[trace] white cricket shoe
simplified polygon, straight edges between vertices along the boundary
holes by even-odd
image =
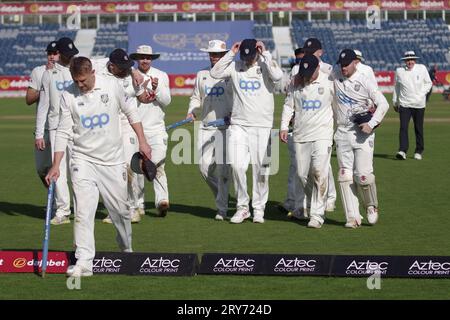
[[[352,228],[354,229],[360,227],[360,223],[354,219],[350,219],[350,220],[346,222],[345,227],[348,228]]]
[[[66,273],[67,276],[72,277],[86,277],[94,275],[92,274],[94,273],[90,270],[81,266],[77,265],[70,265],[67,270]]]
[[[311,218],[307,225],[307,227],[312,228],[320,229],[322,227],[322,223],[316,219],[312,218]]]
[[[378,219],[378,210],[377,208],[373,206],[369,206],[367,209],[367,217],[369,224],[373,225],[377,223]]]
[[[136,209],[142,217],[143,216],[145,215],[145,209],[143,208],[140,208]]]
[[[69,224],[71,223],[70,220],[69,216],[55,216],[55,217],[51,219],[50,223],[52,224],[50,225],[56,225]]]
[[[237,224],[241,223],[246,219],[250,217],[250,212],[246,209],[239,209],[233,216],[230,220],[231,223]]]
[[[138,210],[133,210],[131,216],[131,223],[139,223],[141,220],[141,216]]]
[[[402,160],[406,160],[406,153],[403,151],[399,151],[398,153],[397,151],[396,157],[397,159]]]
[[[420,153],[415,153],[414,155],[414,159],[418,160],[422,160],[423,157],[422,156]]]
[[[264,212],[262,211],[254,211],[253,216],[253,223],[263,223],[265,222],[264,217]]]
[[[226,219],[227,214],[223,212],[218,211],[215,217],[215,220],[218,221],[222,221]]]
[[[112,221],[109,215],[103,219],[102,222],[106,224],[112,224]]]

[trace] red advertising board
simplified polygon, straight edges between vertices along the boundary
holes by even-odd
[[[393,86],[394,84],[394,72],[392,71],[382,71],[378,72],[375,72],[376,79],[379,86],[383,87],[384,86]]]
[[[246,12],[255,11],[259,12],[280,11],[343,11],[347,10],[356,11],[365,11],[369,5],[378,5],[381,9],[392,10],[443,10],[450,9],[450,5],[449,1],[430,0],[428,1],[412,0],[394,0],[390,1],[372,0],[363,1],[357,0],[313,0],[309,1],[283,0],[268,0],[264,1],[252,0],[238,0],[234,1],[214,0],[208,1],[128,1],[124,2],[114,1],[110,1],[96,2],[92,1],[54,2],[34,2],[30,3],[16,2],[4,3],[0,4],[0,15],[25,14],[66,14],[74,12],[77,6],[81,13],[90,14],[140,13],[167,12],[165,13],[178,12]]]
[[[42,262],[42,251],[0,251],[0,273],[26,273],[41,272]],[[65,273],[69,264],[69,255],[65,252],[49,252],[47,262],[47,273]]]
[[[169,77],[169,84],[171,89],[174,94],[181,93],[186,94],[190,94],[194,86],[196,75],[194,74],[171,74]],[[0,94],[9,92],[26,91],[30,78],[27,76],[0,76]],[[381,87],[388,87],[394,85],[394,71],[380,71],[375,73],[378,84]],[[437,82],[443,85],[450,85],[450,71],[438,71],[436,74]]]
[[[169,75],[169,85],[171,89],[180,89],[193,88],[195,83],[196,74],[181,74],[179,75],[175,74],[171,74],[173,75]]]
[[[29,84],[30,78],[29,76],[0,76],[0,92],[15,91],[20,91],[25,90],[27,89]]]

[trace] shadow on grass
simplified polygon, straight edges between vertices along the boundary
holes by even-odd
[[[40,206],[29,204],[21,204],[6,202],[0,202],[0,213],[13,216],[19,215],[23,215],[32,217],[40,219],[45,219],[46,207],[44,206]]]
[[[0,202],[0,214],[15,215],[22,215],[44,220],[46,207],[38,206],[30,204],[18,204],[6,202]],[[168,215],[175,214],[187,214],[203,218],[212,219],[215,217],[216,211],[215,207],[205,207],[201,206],[171,203]],[[306,226],[308,221],[306,220],[289,219],[287,216],[287,212],[280,211],[278,207],[279,202],[273,201],[268,201],[266,205],[265,216],[264,216],[266,220],[277,221],[283,221]],[[155,218],[162,218],[157,215],[157,211],[153,202],[145,202],[146,211],[146,215]],[[104,205],[100,202],[97,207],[96,220],[102,219],[106,217],[107,211]],[[236,201],[232,198],[229,202],[228,216],[230,217],[234,214],[236,206]],[[342,225],[342,223],[328,218],[326,220],[326,224]]]
[[[375,158],[380,158],[384,159],[395,160],[397,161],[399,159],[396,159],[394,154],[390,155],[392,154],[378,154],[376,153],[372,156]]]

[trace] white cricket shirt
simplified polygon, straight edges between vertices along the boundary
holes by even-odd
[[[413,68],[410,70],[405,67],[397,68],[395,74],[395,85],[393,95],[393,104],[411,108],[425,108],[426,104],[426,95],[432,87],[432,83],[428,71],[424,65],[420,64],[415,64]]]
[[[202,124],[201,128],[206,129],[217,129],[214,127],[204,127],[208,122],[223,118],[226,116],[230,116],[232,107],[232,89],[230,85],[230,79],[213,79],[210,74],[210,68],[206,70],[202,70],[197,73],[193,92],[190,98],[188,113],[192,113],[196,115],[197,119],[201,120]]]
[[[364,74],[358,70],[349,78],[346,78],[342,75],[340,67],[336,67],[333,72],[332,78],[334,79],[335,95],[335,101],[333,105],[335,109],[335,115],[338,126],[351,127],[355,126],[352,120],[354,114],[366,112],[376,106],[376,110],[373,115],[372,119],[367,123],[372,129],[381,122],[389,108],[387,100],[374,83]]]
[[[272,128],[273,124],[274,102],[274,98],[273,93],[277,83],[282,80],[283,75],[282,71],[275,61],[273,61],[270,52],[264,51],[255,64],[249,67],[242,61],[233,61],[235,57],[234,51],[230,50],[225,56],[220,59],[210,71],[211,76],[216,79],[225,79],[230,78],[233,95],[233,102],[231,120],[231,124],[253,127],[259,127]]]
[[[103,165],[117,165],[125,162],[122,137],[120,127],[120,115],[122,111],[132,124],[140,121],[137,109],[133,103],[131,98],[127,97],[119,83],[110,77],[103,77],[96,74],[94,89],[88,93],[82,94],[74,83],[62,94],[61,105],[61,117],[56,134],[55,151],[65,151],[69,139],[73,138],[72,157]]]
[[[42,83],[36,119],[36,127],[35,138],[43,138],[46,121],[48,121],[48,129],[53,130],[57,128],[59,122],[60,106],[60,101],[62,93],[73,83],[73,81],[68,67],[63,66],[56,62],[54,68],[44,71],[42,78]]]
[[[281,124],[281,130],[288,130],[289,122],[295,112],[295,118],[293,134],[293,138],[295,142],[308,142],[320,140],[332,140],[333,132],[333,111],[332,106],[334,91],[333,81],[329,80],[329,75],[319,70],[319,75],[317,79],[304,87],[298,87],[290,86],[283,108]]]

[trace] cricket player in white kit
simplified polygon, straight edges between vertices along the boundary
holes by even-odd
[[[288,187],[287,196],[284,202],[278,206],[280,211],[287,211],[288,217],[293,219],[296,212],[300,212],[303,216],[304,209],[308,207],[306,200],[302,184],[297,173],[297,163],[295,153],[295,146],[293,138],[293,128],[294,118],[292,118],[289,123],[290,127],[287,144],[289,155]],[[304,51],[303,48],[297,48],[294,52],[296,58],[295,63],[291,70],[289,77],[289,81],[286,86],[286,92],[288,95],[289,86],[293,78],[298,72],[298,64],[304,55]]]
[[[59,53],[57,49],[57,41],[51,41],[46,48],[47,56],[47,64],[36,67],[32,70],[30,78],[31,78],[26,94],[26,102],[28,106],[36,102],[36,114],[37,114],[40,92],[42,85],[42,76],[46,70],[52,70],[59,58]],[[45,177],[52,164],[51,148],[45,148],[41,150],[35,147],[34,149],[36,170],[43,183],[46,184]],[[50,142],[48,130],[48,125],[44,130],[44,143],[49,146]]]
[[[303,51],[304,49],[305,54],[312,54],[316,56],[319,60],[319,66],[321,71],[329,75],[331,75],[333,69],[331,65],[322,61],[321,58],[324,52],[322,48],[322,45],[319,39],[315,38],[310,38],[305,41],[303,47]],[[331,212],[335,210],[335,204],[337,196],[334,180],[331,164],[330,163],[329,169],[328,186],[329,186],[328,190],[326,211]]]
[[[388,110],[389,106],[384,96],[370,79],[358,70],[356,66],[357,57],[354,51],[350,49],[345,49],[340,53],[338,63],[341,67],[334,70],[333,75],[335,90],[335,114],[337,125],[335,138],[339,169],[338,179],[340,187],[342,201],[346,216],[346,228],[356,228],[360,226],[362,217],[359,211],[359,203],[356,189],[360,190],[369,223],[373,225],[378,221],[378,203],[375,180],[375,176],[373,172],[373,158],[375,134],[373,130],[380,124]]]
[[[168,74],[152,66],[152,61],[158,58],[160,54],[153,53],[152,47],[147,45],[142,45],[137,48],[135,53],[130,54],[130,59],[138,61],[138,70],[147,82],[149,87],[144,88],[152,98],[146,103],[138,103],[138,109],[142,122],[146,138],[152,149],[152,160],[157,166],[157,177],[153,183],[155,195],[155,204],[157,211],[157,215],[163,217],[167,214],[169,207],[169,195],[167,179],[165,168],[165,162],[167,150],[168,136],[165,127],[165,109],[170,104],[171,99]]]
[[[128,55],[123,49],[115,49],[110,53],[109,58],[91,60],[94,69],[97,74],[113,79],[119,82],[128,98],[137,106],[137,99],[144,99],[143,95],[144,91],[143,87],[138,84],[136,77],[137,70],[131,70],[134,63]],[[124,148],[124,154],[127,161],[128,185],[128,198],[131,215],[131,223],[137,223],[141,221],[141,215],[145,215],[144,206],[144,176],[137,174],[131,170],[129,163],[134,153],[138,152],[138,143],[136,135],[126,116],[122,113],[120,118],[121,122],[121,129]],[[112,219],[108,216],[102,220],[106,223],[112,224]]]
[[[274,98],[273,93],[278,82],[282,80],[283,73],[279,66],[272,59],[270,52],[266,50],[263,43],[254,39],[245,39],[241,43],[237,42],[227,54],[215,64],[210,73],[213,78],[220,79],[230,79],[233,93],[233,103],[228,143],[227,162],[231,165],[237,201],[237,211],[231,219],[230,223],[241,223],[250,216],[246,173],[250,162],[252,165],[253,189],[252,203],[253,209],[253,223],[264,223],[264,212],[269,193],[270,147],[270,135],[273,124],[274,106]],[[238,50],[240,54],[241,61],[233,61]]]
[[[69,65],[72,58],[79,52],[71,39],[64,37],[58,40],[57,47],[61,59],[55,65],[53,69],[45,71],[42,78],[42,86],[36,119],[35,145],[38,150],[43,150],[48,147],[51,147],[52,157],[54,157],[54,151],[56,131],[59,121],[61,95],[73,82],[69,69]],[[55,198],[56,210],[55,217],[50,221],[54,225],[70,223],[70,194],[67,179],[67,158],[65,155],[61,163],[60,176],[55,185]],[[46,126],[48,126],[50,145],[46,145],[44,138]],[[68,149],[64,154],[70,154],[72,144],[69,140]]]
[[[288,143],[288,126],[295,110],[295,120],[293,138],[295,147],[297,164],[297,171],[307,196],[310,200],[309,222],[307,227],[320,228],[324,222],[328,187],[328,174],[331,151],[333,131],[333,114],[332,105],[334,94],[334,86],[328,75],[320,70],[318,58],[311,54],[304,56],[300,62],[298,75],[294,78],[284,104],[281,123],[280,137],[283,142]],[[305,187],[312,183],[312,190]]]
[[[73,150],[70,160],[70,167],[74,196],[75,210],[74,243],[76,247],[75,256],[78,262],[73,266],[68,266],[67,275],[76,277],[92,275],[92,267],[95,254],[94,223],[100,194],[117,231],[117,241],[121,250],[125,252],[132,252],[131,218],[127,203],[127,175],[120,126],[120,115],[122,111],[127,116],[138,137],[140,153],[151,159],[151,150],[145,139],[142,127],[136,107],[124,93],[121,85],[113,79],[96,75],[89,58],[79,57],[73,59],[70,69],[75,83],[67,88],[61,99],[61,115],[56,135],[54,163],[46,178],[47,183],[58,178],[60,170],[60,163],[64,155],[69,139],[73,139]]]
[[[229,167],[226,162],[226,132],[227,126],[220,127],[206,126],[209,122],[229,117],[231,113],[232,101],[232,93],[229,79],[222,79],[218,80],[211,77],[210,72],[210,68],[199,71],[197,74],[193,92],[190,98],[190,100],[187,118],[199,119],[201,122],[200,127],[197,133],[197,147],[199,155],[199,167],[201,175],[213,192],[217,209],[217,213],[215,219],[221,221],[227,217],[228,203]],[[199,49],[204,52],[208,52],[211,64],[211,68],[229,51],[226,47],[225,41],[217,40],[210,40],[207,49]]]

